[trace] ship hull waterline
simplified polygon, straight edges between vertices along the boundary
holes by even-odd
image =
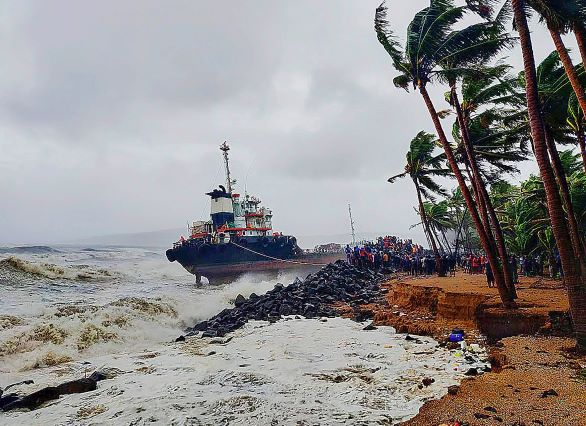
[[[285,270],[297,270],[309,273],[317,271],[327,264],[346,258],[344,253],[325,253],[297,254],[291,251],[283,250],[274,250],[267,248],[254,247],[254,252],[240,249],[234,250],[234,246],[228,246],[220,253],[214,253],[207,256],[191,247],[183,247],[167,250],[167,257],[170,262],[176,261],[182,265],[187,271],[196,276],[197,283],[201,282],[201,277],[207,278],[210,283],[222,282],[249,273],[278,271]]]

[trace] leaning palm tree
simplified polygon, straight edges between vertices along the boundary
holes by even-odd
[[[454,250],[454,254],[458,257],[460,248],[463,244],[466,236],[469,234],[468,230],[471,225],[471,220],[470,215],[466,208],[466,204],[458,187],[452,191],[451,195],[448,199],[448,203],[451,210],[451,215],[453,219],[452,227],[455,233]]]
[[[437,202],[428,202],[424,203],[424,208],[429,224],[429,226],[438,240],[442,240],[444,246],[451,255],[452,253],[451,245],[446,234],[446,233],[453,229],[452,227],[453,221],[448,200],[444,200]]]
[[[562,203],[566,212],[568,228],[578,259],[586,259],[586,253],[581,240],[565,171],[555,142],[567,142],[568,137],[567,133],[567,109],[559,106],[568,105],[572,89],[558,53],[554,50],[537,68],[537,84],[544,128],[545,140],[551,161],[553,172],[559,187]]]
[[[503,305],[507,307],[516,307],[511,290],[506,287],[501,267],[496,253],[480,217],[472,196],[441,123],[439,115],[427,90],[427,85],[434,80],[444,82],[458,69],[470,67],[482,62],[488,57],[493,57],[495,51],[499,51],[502,46],[501,40],[496,39],[481,27],[468,27],[454,31],[453,26],[461,21],[466,11],[466,7],[456,7],[452,0],[432,0],[430,6],[417,13],[408,28],[406,45],[404,51],[388,27],[386,16],[387,9],[383,4],[377,8],[375,16],[375,30],[379,41],[391,58],[394,68],[401,74],[393,80],[396,86],[406,89],[410,86],[419,91],[426,105],[450,167],[457,180],[483,246],[495,275],[495,279]],[[440,68],[440,64],[449,62],[452,67],[448,73]]]
[[[474,70],[466,73],[463,79],[463,102],[460,104],[455,78],[451,80],[450,102],[456,112],[457,120],[456,124],[464,149],[466,167],[470,169],[470,179],[475,194],[481,217],[488,235],[496,240],[496,248],[503,264],[508,265],[508,253],[506,247],[505,240],[500,223],[486,188],[485,177],[482,172],[472,138],[471,119],[470,112],[475,109],[473,105],[479,103],[478,97],[487,103],[492,101],[491,94],[498,97],[492,102],[499,104],[503,102],[501,97],[516,99],[513,86],[501,81],[505,76],[506,67],[499,66],[495,67],[486,67],[481,70]],[[516,295],[513,277],[509,268],[503,268],[505,284],[513,295]],[[503,46],[511,41],[501,30],[502,26],[495,24],[495,36],[502,40]],[[481,83],[472,84],[470,80],[479,78],[480,73],[480,80],[486,83],[484,88]],[[499,158],[500,162],[506,157],[501,154]],[[491,84],[496,80],[497,84]],[[475,86],[474,90],[469,86]]]
[[[419,214],[421,218],[425,233],[434,253],[438,273],[442,274],[441,261],[437,239],[432,230],[424,206],[423,198],[433,200],[434,194],[441,195],[447,195],[446,191],[438,184],[433,180],[438,177],[447,177],[451,171],[444,166],[445,158],[445,154],[435,154],[436,143],[436,139],[434,135],[421,131],[416,136],[410,143],[410,149],[406,156],[407,161],[404,172],[388,179],[388,183],[393,183],[398,179],[405,177],[410,177],[415,187],[417,195],[419,208]]]
[[[581,83],[577,70],[574,66],[571,58],[562,38],[562,34],[565,34],[572,30],[574,22],[578,22],[585,16],[583,11],[580,6],[578,1],[568,0],[527,0],[528,4],[539,13],[541,20],[545,22],[549,31],[566,73],[582,110],[586,112],[586,93],[584,88]]]
[[[580,249],[573,244],[567,224],[561,199],[548,155],[543,117],[541,112],[537,82],[535,59],[530,31],[527,18],[527,5],[525,0],[511,0],[516,26],[520,37],[524,66],[528,112],[535,155],[544,187],[549,215],[561,261],[570,304],[570,309],[575,327],[577,342],[580,347],[586,348],[586,276],[586,263],[580,261]]]

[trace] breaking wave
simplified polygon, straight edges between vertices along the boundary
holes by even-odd
[[[28,254],[48,254],[61,253],[60,251],[51,247],[47,246],[18,246],[16,247],[0,247],[0,253]]]
[[[47,278],[53,280],[58,279],[88,281],[103,281],[111,279],[118,275],[105,269],[95,269],[85,265],[79,265],[64,267],[53,264],[32,262],[15,256],[11,256],[0,261],[0,275],[13,274],[24,274],[30,276]]]
[[[63,305],[47,310],[40,316],[31,318],[7,317],[0,318],[0,371],[6,372],[52,366],[87,357],[128,350],[144,350],[157,343],[173,340],[186,325],[179,316],[173,302],[157,298],[125,297],[104,305]]]

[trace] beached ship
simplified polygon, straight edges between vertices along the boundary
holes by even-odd
[[[197,283],[201,282],[201,277],[205,276],[210,281],[223,277],[235,276],[252,271],[262,271],[279,270],[287,268],[318,267],[342,258],[344,254],[340,251],[326,252],[309,252],[300,248],[295,237],[274,231],[272,227],[272,210],[261,205],[260,199],[247,193],[241,195],[234,190],[235,182],[231,177],[228,158],[229,146],[226,142],[220,146],[224,158],[226,177],[226,184],[207,193],[211,201],[211,209],[210,220],[194,222],[188,228],[188,238],[182,237],[165,253],[170,262],[177,261],[188,271],[196,276]]]

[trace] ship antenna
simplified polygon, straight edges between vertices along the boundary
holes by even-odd
[[[224,159],[226,176],[227,184],[227,189],[228,193],[232,194],[232,181],[231,179],[229,165],[228,152],[230,148],[226,141],[220,146],[220,150],[223,151],[223,155]]]
[[[352,238],[352,242],[354,246],[356,243],[355,230],[354,223],[352,215],[351,206],[352,205],[348,204],[348,208],[350,221],[351,230]]]

